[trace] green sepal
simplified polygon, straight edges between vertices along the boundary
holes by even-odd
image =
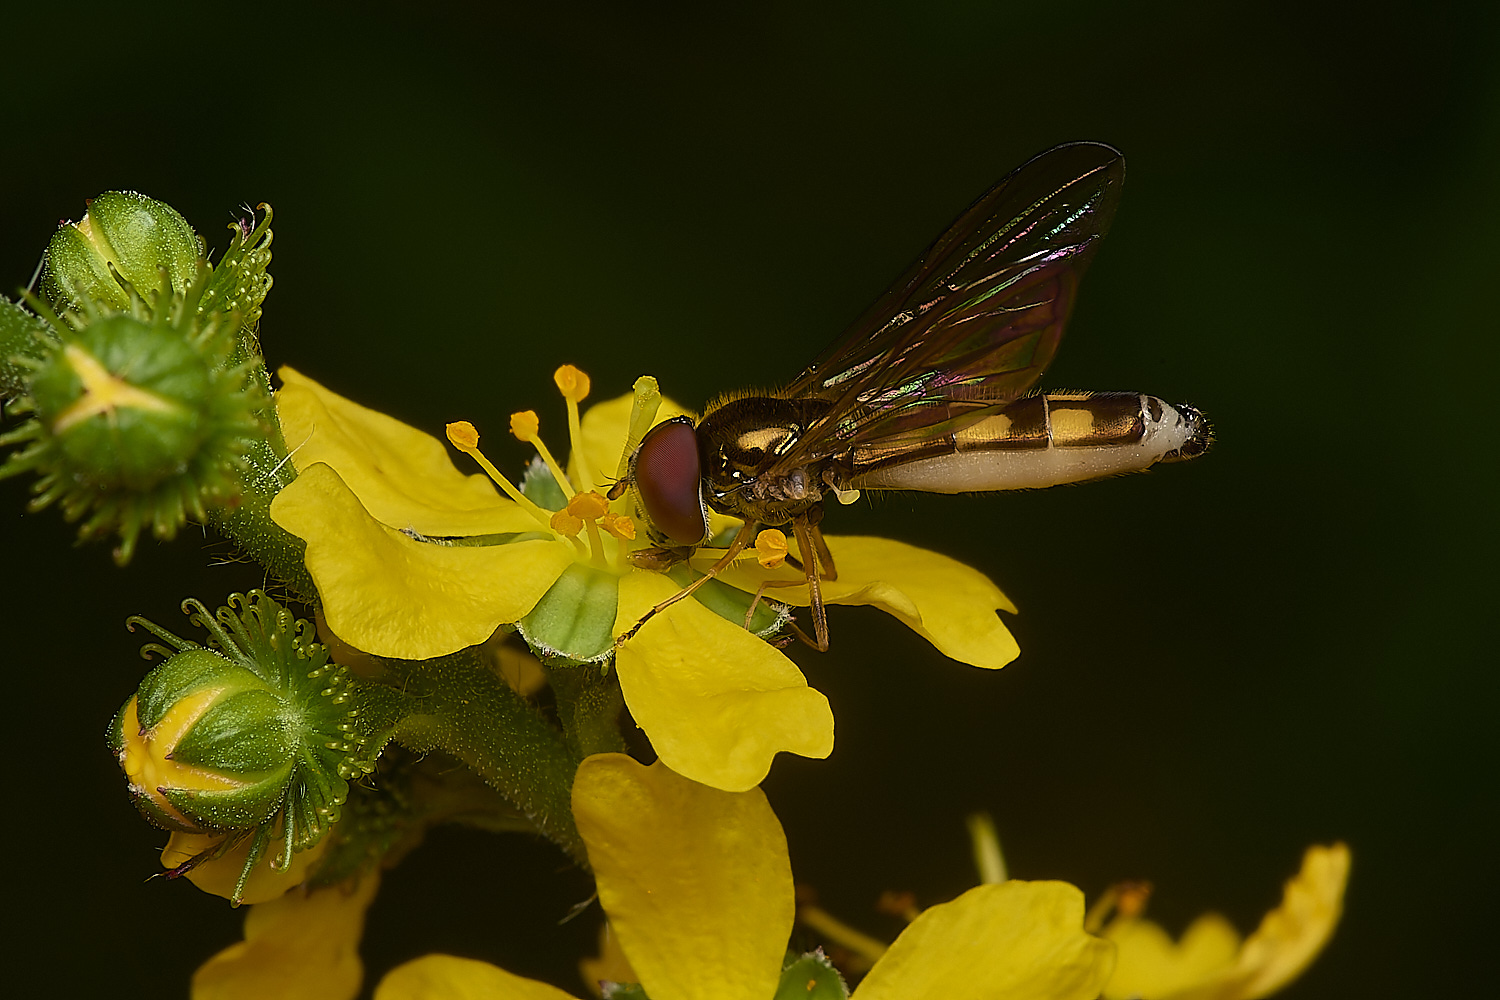
[[[273,775],[284,778],[297,751],[296,708],[269,690],[251,689],[230,694],[215,700],[172,751],[173,760],[229,774],[262,780]]]
[[[244,830],[268,823],[281,808],[291,772],[289,761],[287,767],[279,774],[257,783],[220,791],[207,791],[165,787],[157,790],[171,805],[200,825],[201,830]]]
[[[544,660],[560,658],[579,663],[600,662],[612,656],[614,648],[613,628],[617,612],[619,576],[607,571],[579,564],[569,566],[529,613],[517,624],[524,641]]]
[[[845,1000],[850,994],[844,980],[820,949],[795,958],[784,966],[781,979],[774,1000]]]
[[[12,399],[25,395],[27,391],[27,380],[58,342],[58,335],[46,322],[17,303],[0,298],[0,397]]]
[[[649,996],[640,984],[604,983],[601,991],[603,1000],[650,1000]]]
[[[156,296],[185,291],[197,278],[199,261],[204,255],[204,246],[185,219],[167,204],[133,192],[106,192],[91,201],[82,220],[61,226],[49,245],[41,288],[44,296],[55,308],[64,309],[86,302],[121,312],[130,306],[130,295],[115,275],[131,285],[144,302],[151,304]]]
[[[557,511],[566,507],[568,499],[550,469],[540,457],[536,457],[528,465],[521,482],[521,493],[546,511]]]
[[[209,685],[234,684],[237,689],[247,683],[246,673],[220,653],[200,646],[192,646],[172,656],[152,670],[142,682],[139,689],[137,711],[142,730],[154,729],[170,709],[184,698]]]

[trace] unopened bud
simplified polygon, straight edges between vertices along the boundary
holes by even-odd
[[[86,214],[77,222],[62,225],[48,247],[42,292],[58,310],[86,302],[117,311],[129,308],[130,296],[118,279],[128,282],[149,306],[156,295],[184,292],[198,277],[200,258],[206,256],[202,242],[184,218],[166,203],[132,192],[108,192],[90,201]]]

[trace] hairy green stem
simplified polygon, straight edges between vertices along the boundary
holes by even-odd
[[[392,729],[392,739],[419,753],[442,750],[459,759],[522,811],[538,830],[561,847],[578,864],[587,868],[587,856],[571,812],[571,786],[580,758],[568,741],[470,649],[410,666],[404,673],[399,716]]]
[[[296,472],[288,458],[279,427],[272,411],[262,414],[267,423],[267,437],[254,443],[246,454],[247,466],[242,479],[242,491],[234,504],[209,509],[207,517],[210,525],[231,540],[246,554],[285,582],[298,598],[311,603],[317,593],[304,562],[305,542],[281,528],[271,519],[269,508],[277,493],[295,478]]]
[[[624,701],[614,670],[606,672],[594,664],[548,667],[548,679],[556,698],[558,716],[569,740],[581,758],[600,753],[626,752],[626,746],[618,724]]]

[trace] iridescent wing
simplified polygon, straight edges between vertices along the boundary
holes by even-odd
[[[861,443],[924,436],[955,429],[994,411],[1029,390],[1052,359],[1073,306],[1080,277],[1115,214],[1124,176],[1124,157],[1112,147],[1096,143],[1074,143],[1052,148],[1019,167],[973,204],[855,324],[779,394],[788,398],[820,398],[834,403],[826,417],[810,428],[771,472],[791,469]]]

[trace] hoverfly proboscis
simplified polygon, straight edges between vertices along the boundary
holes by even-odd
[[[862,489],[952,493],[1034,488],[1111,476],[1202,455],[1211,442],[1210,424],[1197,409],[1140,393],[1036,392],[1031,389],[1054,356],[1076,298],[1079,280],[1114,217],[1124,177],[1124,156],[1108,145],[1080,141],[1048,149],[1008,175],[968,208],[852,326],[787,386],[769,395],[730,394],[710,405],[700,420],[677,416],[654,427],[642,439],[612,497],[632,488],[654,546],[632,554],[636,564],[658,570],[684,560],[709,540],[710,510],[744,522],[722,557],[691,585],[651,610],[616,642],[628,640],[650,618],[726,568],[753,542],[759,528],[792,525],[808,592],[815,637],[792,625],[795,635],[822,651],[829,647],[820,580],[837,578],[836,566],[820,531],[825,490],[846,500]]]

